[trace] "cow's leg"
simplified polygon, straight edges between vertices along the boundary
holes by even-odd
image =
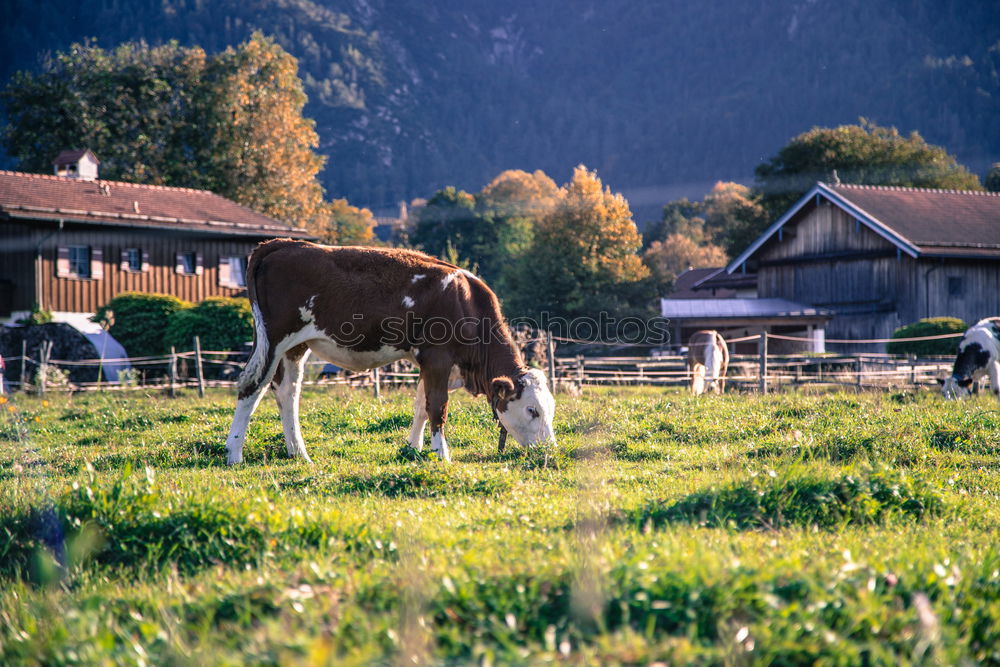
[[[422,368],[421,377],[426,397],[426,411],[430,422],[432,450],[437,454],[440,459],[447,462],[451,461],[450,452],[444,434],[444,427],[447,417],[448,383],[451,366],[433,366],[426,364]]]
[[[695,363],[691,369],[692,379],[691,390],[694,395],[699,396],[703,394],[705,390],[706,370],[705,366],[700,363]]]
[[[299,423],[299,407],[304,365],[309,353],[308,347],[304,344],[291,349],[282,357],[279,370],[275,375],[273,382],[286,442],[287,453],[291,458],[300,457],[311,463],[311,459],[307,454]]]
[[[991,390],[999,401],[1000,399],[1000,361],[994,361],[988,365],[988,372]]]
[[[424,382],[422,379],[417,383],[416,394],[414,401],[414,412],[413,421],[409,438],[409,443],[412,448],[422,451],[423,445],[425,425],[428,419],[427,404],[424,388]]]
[[[243,461],[242,455],[246,432],[251,418],[268,387],[278,367],[271,352],[272,347],[264,337],[255,341],[255,348],[250,360],[240,377],[238,384],[239,390],[236,409],[226,444],[227,454],[227,464],[232,465]]]

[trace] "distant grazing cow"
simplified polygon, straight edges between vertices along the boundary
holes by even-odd
[[[451,460],[444,433],[449,389],[463,386],[473,395],[486,394],[501,428],[501,444],[509,431],[522,446],[553,440],[554,401],[542,373],[526,367],[504,320],[494,293],[475,275],[425,254],[409,250],[356,247],[328,247],[300,241],[274,240],[260,244],[250,256],[246,279],[255,323],[253,351],[239,380],[237,408],[226,444],[229,464],[241,463],[245,434],[251,417],[270,383],[275,389],[289,456],[309,459],[299,427],[299,401],[304,363],[310,351],[330,363],[354,371],[363,371],[406,358],[421,368],[409,444],[421,450],[425,423],[430,420],[432,448],[442,460]]]
[[[953,399],[968,395],[983,377],[988,375],[992,392],[1000,399],[1000,317],[983,319],[966,331],[959,345],[959,350],[954,363],[952,375],[944,380],[939,380],[942,384],[942,392],[946,398]]]
[[[694,395],[700,395],[706,391],[712,391],[720,394],[724,392],[726,375],[728,370],[729,354],[726,342],[718,332],[713,330],[702,330],[693,334],[688,343],[688,368],[690,375],[690,389]]]

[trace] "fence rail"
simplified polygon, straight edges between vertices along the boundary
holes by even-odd
[[[194,350],[166,355],[118,359],[61,360],[51,358],[51,347],[43,346],[37,359],[27,355],[6,358],[6,384],[8,388],[43,393],[50,391],[126,390],[135,388],[169,390],[173,393],[180,388],[228,387],[234,385],[247,356],[244,352]],[[726,379],[732,386],[766,392],[772,389],[810,385],[851,386],[857,389],[930,386],[950,372],[953,359],[949,357],[917,357],[882,354],[817,354],[767,355],[767,338],[786,338],[763,334],[739,340],[759,339],[758,355],[732,355]],[[550,345],[551,355],[547,369],[552,385],[573,390],[588,386],[613,385],[686,385],[691,379],[686,356],[558,356]],[[307,361],[304,385],[341,385],[372,389],[377,396],[383,386],[415,385],[419,378],[419,371],[405,362],[368,372],[330,371],[330,365],[320,360]],[[96,381],[68,381],[69,370],[96,367]],[[116,381],[109,381],[102,369],[128,363],[129,369],[116,371]]]

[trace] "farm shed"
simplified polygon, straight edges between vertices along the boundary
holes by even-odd
[[[830,312],[832,318],[826,326],[827,339],[880,339],[889,337],[897,327],[925,317],[952,316],[970,322],[1000,314],[1000,193],[820,183],[816,185],[725,268],[726,274],[756,273],[760,299],[784,299]],[[830,344],[838,351],[884,351],[884,345]]]
[[[312,238],[302,229],[294,228],[208,191],[100,180],[97,176],[97,160],[90,151],[62,152],[55,162],[56,176],[0,170],[0,322],[15,320],[30,312],[34,305],[52,311],[57,320],[80,324],[101,305],[123,291],[168,293],[189,301],[199,301],[210,296],[237,296],[245,293],[245,264],[247,255],[260,241],[275,237]]]
[[[661,299],[661,315],[670,322],[672,345],[675,349],[685,345],[694,332],[704,329],[717,329],[725,339],[730,340],[758,334],[762,332],[793,337],[807,338],[809,341],[789,341],[775,340],[770,343],[772,353],[790,353],[800,351],[824,352],[825,334],[824,327],[831,316],[828,311],[800,305],[780,298],[757,299],[735,298],[711,298],[707,299]],[[737,354],[753,354],[757,352],[757,340],[751,340],[730,345],[730,352]]]

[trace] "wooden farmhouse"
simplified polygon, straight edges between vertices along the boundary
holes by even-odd
[[[167,293],[195,303],[210,296],[244,296],[246,257],[259,242],[274,237],[312,238],[302,229],[293,228],[209,191],[99,180],[96,157],[89,150],[62,153],[55,162],[56,175],[0,171],[0,322],[12,322],[30,312],[34,306],[53,312],[56,320],[79,324],[118,293],[129,291]]]
[[[725,268],[728,274],[756,273],[758,299],[782,299],[833,315],[825,327],[825,337],[837,351],[884,351],[884,345],[838,344],[834,340],[864,340],[889,338],[896,328],[926,317],[951,316],[973,323],[984,317],[1000,315],[1000,193],[818,183]]]

